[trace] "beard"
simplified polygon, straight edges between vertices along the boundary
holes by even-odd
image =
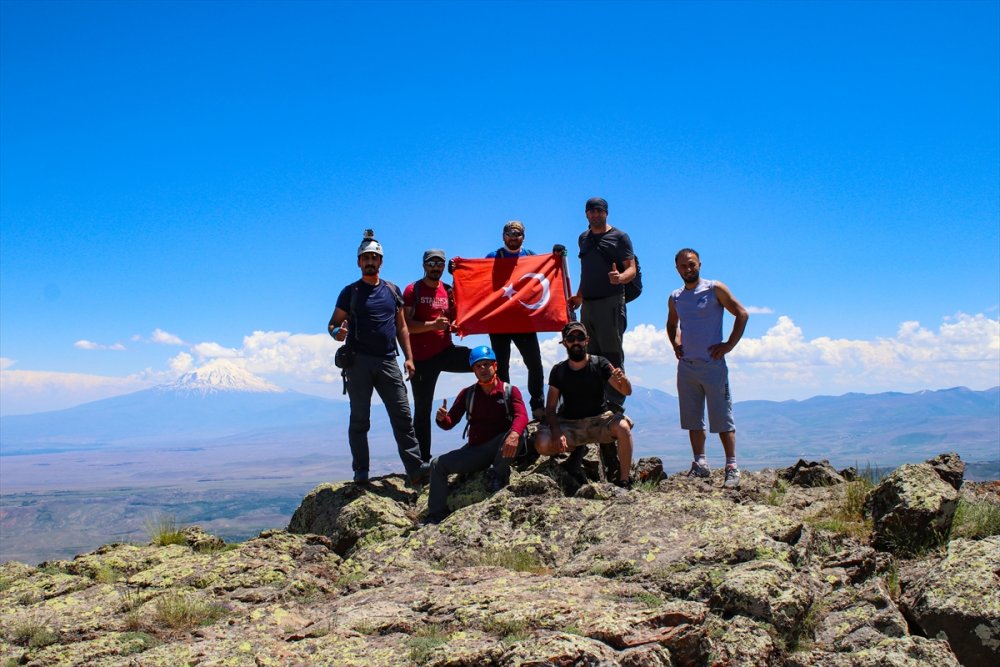
[[[582,361],[586,358],[587,352],[584,346],[575,344],[569,347],[567,351],[569,359],[576,362]]]
[[[431,269],[427,271],[427,277],[431,280],[436,281],[440,280],[443,273],[443,269]]]
[[[364,275],[376,275],[379,270],[378,266],[374,264],[366,264],[363,268]]]
[[[685,284],[694,284],[698,282],[700,278],[700,272],[697,270],[684,274],[683,281],[684,279]]]

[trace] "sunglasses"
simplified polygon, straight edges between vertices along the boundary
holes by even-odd
[[[521,237],[524,235],[523,232],[515,230],[505,231],[504,233],[506,236],[515,237]]]
[[[443,267],[445,263],[443,260],[430,260],[423,263],[427,266],[432,267]]]
[[[573,334],[570,334],[564,337],[564,341],[570,343],[577,342],[581,342],[586,340],[587,336],[581,333],[577,333]]]

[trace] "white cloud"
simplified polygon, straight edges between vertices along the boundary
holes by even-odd
[[[764,315],[774,314],[774,310],[769,307],[749,306],[745,306],[746,311],[750,314],[753,315],[761,314]]]
[[[104,350],[123,351],[127,349],[122,343],[118,342],[111,344],[103,344],[90,341],[85,339],[82,339],[75,342],[73,346],[78,349],[85,350]]]
[[[214,342],[207,342],[194,345],[191,349],[200,359],[227,358],[236,358],[240,356],[240,352],[232,348],[226,348]]]
[[[153,383],[143,373],[124,377],[115,377],[43,371],[9,370],[0,370],[0,404],[4,415],[17,414],[62,409],[83,403],[141,390]]]
[[[150,341],[151,342],[159,344],[172,345],[183,345],[184,343],[182,339],[175,335],[158,328],[153,331]]]
[[[0,370],[5,370],[13,366],[16,362],[16,360],[11,359],[7,357],[0,357]]]
[[[192,355],[186,352],[182,352],[169,360],[169,365],[171,369],[175,374],[180,375],[195,368]]]

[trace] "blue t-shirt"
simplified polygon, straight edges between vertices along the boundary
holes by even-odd
[[[679,321],[684,360],[692,360],[711,361],[708,347],[722,342],[722,328],[724,308],[717,298],[715,291],[715,280],[700,279],[694,289],[679,288],[672,292],[670,298],[674,305]]]
[[[628,234],[616,228],[612,228],[603,234],[593,234],[589,228],[578,239],[581,263],[581,295],[586,299],[602,298],[624,293],[624,285],[612,285],[608,277],[612,263],[616,263],[619,271],[625,271],[624,261],[634,259],[633,245]]]
[[[511,258],[525,256],[533,256],[535,253],[522,247],[519,253],[515,254],[503,247],[487,254],[486,258]]]
[[[348,338],[344,341],[357,352],[377,357],[393,357],[397,355],[396,338],[396,312],[404,303],[396,286],[382,279],[374,287],[361,279],[345,287],[338,296],[336,307],[349,313]],[[355,298],[355,314],[351,317],[351,297],[354,290],[358,291]]]

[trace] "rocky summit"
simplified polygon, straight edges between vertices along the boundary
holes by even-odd
[[[195,527],[153,530],[154,544],[111,544],[69,561],[52,561],[33,567],[13,562],[0,565],[0,666],[13,665],[426,665],[440,667],[510,666],[865,665],[998,665],[1000,655],[1000,486],[962,482],[962,462],[953,454],[900,468],[884,478],[876,471],[834,470],[827,463],[802,461],[788,469],[744,473],[740,489],[723,489],[720,470],[706,480],[664,475],[656,459],[639,461],[632,490],[609,485],[599,451],[585,461],[587,484],[547,457],[519,464],[507,489],[489,495],[482,475],[452,479],[451,514],[439,524],[423,525],[427,491],[408,487],[400,476],[379,477],[366,486],[343,483],[321,485],[305,497],[286,530],[269,530],[246,542],[228,545]]]

